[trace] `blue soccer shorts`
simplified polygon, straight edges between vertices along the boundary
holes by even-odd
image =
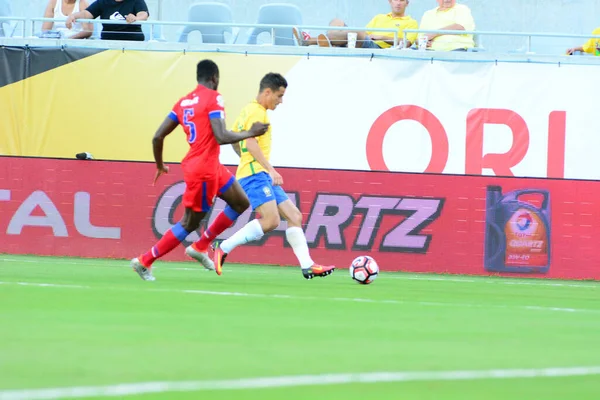
[[[280,186],[273,186],[270,175],[263,171],[253,175],[240,179],[239,182],[246,193],[249,199],[251,205],[254,210],[267,202],[275,200],[277,205],[289,199],[282,187]]]

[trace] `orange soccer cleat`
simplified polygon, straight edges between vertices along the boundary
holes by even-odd
[[[311,279],[317,276],[320,277],[324,277],[329,275],[333,273],[335,269],[335,266],[324,266],[316,264],[313,264],[310,268],[302,269],[303,276],[307,279]]]

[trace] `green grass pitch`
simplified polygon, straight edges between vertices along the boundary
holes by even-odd
[[[128,261],[0,255],[0,400],[34,398],[107,398],[111,389],[117,398],[140,399],[488,399],[598,399],[600,395],[600,283],[584,282],[382,273],[372,285],[362,286],[353,282],[344,268],[327,277],[306,281],[298,268],[226,264],[221,277],[193,263],[156,263],[155,282],[143,282],[129,267]],[[64,388],[54,393],[37,389]]]

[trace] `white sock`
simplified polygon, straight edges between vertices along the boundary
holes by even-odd
[[[306,238],[302,228],[298,227],[291,227],[286,230],[286,237],[292,248],[299,262],[302,269],[306,269],[311,267],[314,263],[310,256]]]
[[[220,244],[220,248],[226,253],[229,253],[238,246],[253,241],[260,239],[264,234],[263,230],[258,220],[254,219],[248,223],[238,231],[229,238],[224,241]]]

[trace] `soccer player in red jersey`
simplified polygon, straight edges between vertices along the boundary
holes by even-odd
[[[231,209],[228,216],[223,214],[216,223],[231,226],[237,217],[249,207],[249,201],[244,191],[231,173],[219,161],[220,145],[234,143],[249,138],[265,134],[270,124],[258,122],[252,125],[248,131],[234,133],[226,129],[223,97],[217,92],[219,81],[219,68],[212,60],[203,60],[197,64],[197,79],[198,85],[191,93],[179,100],[157,131],[153,139],[153,150],[157,169],[154,182],[162,175],[170,171],[163,163],[163,144],[165,138],[180,124],[185,131],[190,148],[181,164],[186,185],[182,203],[185,209],[182,219],[163,235],[161,239],[147,252],[137,258],[131,259],[131,266],[144,280],[155,281],[151,268],[153,262],[173,250],[192,232],[198,229],[201,220],[210,209],[217,195],[227,202]],[[208,269],[214,269],[214,264],[206,252],[199,252],[193,245],[186,248],[186,254],[199,261]]]

